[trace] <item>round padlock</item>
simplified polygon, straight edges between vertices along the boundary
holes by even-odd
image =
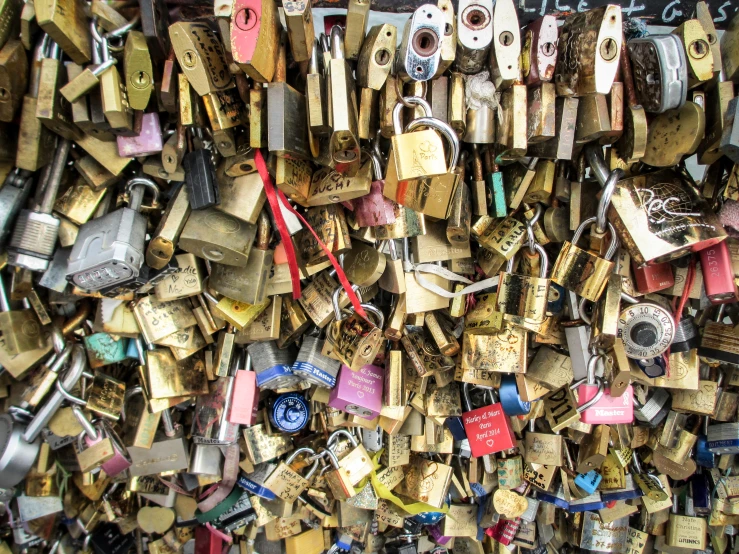
[[[669,347],[675,335],[675,324],[672,315],[665,309],[655,304],[649,303],[641,303],[630,306],[621,312],[618,323],[618,337],[623,340],[626,356],[633,359],[645,359],[654,358],[664,353]]]
[[[297,393],[287,393],[279,396],[274,402],[269,413],[271,424],[282,432],[289,433],[296,433],[306,426],[310,418],[310,411],[307,402],[303,396]]]

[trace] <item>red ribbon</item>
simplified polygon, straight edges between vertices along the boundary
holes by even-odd
[[[264,159],[260,150],[256,149],[254,158],[257,170],[263,182],[265,193],[274,217],[287,257],[292,282],[293,298],[297,299],[301,297],[300,272],[297,264],[297,260],[292,239],[289,233],[281,210],[278,202],[276,193]]]
[[[255,153],[255,162],[257,170],[263,182],[266,196],[273,214],[287,257],[292,282],[293,298],[297,299],[301,297],[300,275],[293,243],[279,205],[278,196],[285,208],[298,217],[303,224],[312,234],[337,271],[337,276],[356,312],[366,319],[366,314],[359,300],[338,261],[318,236],[302,215],[295,210],[288,202],[283,192],[274,187],[261,151],[257,149]]]

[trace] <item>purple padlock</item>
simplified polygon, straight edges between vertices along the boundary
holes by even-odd
[[[364,196],[353,200],[353,209],[356,222],[361,227],[370,227],[390,224],[394,223],[396,218],[395,203],[383,195],[384,184],[384,180],[381,180],[382,175],[382,171],[379,158],[375,153],[370,154],[374,176],[375,179],[371,184],[370,192]]]
[[[330,393],[328,405],[366,419],[373,419],[378,416],[382,405],[383,383],[383,368],[372,365],[365,365],[358,371],[353,371],[345,365],[341,365],[336,385]]]
[[[163,147],[162,136],[158,113],[152,112],[143,114],[140,135],[131,137],[117,136],[118,152],[121,157],[134,157],[149,156],[161,152]]]

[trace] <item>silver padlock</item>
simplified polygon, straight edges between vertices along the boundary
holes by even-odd
[[[3,246],[8,235],[13,227],[13,223],[22,207],[26,205],[30,192],[33,187],[33,176],[24,170],[16,169],[6,178],[4,186],[0,190],[0,246]],[[46,165],[40,177],[38,187],[44,188],[50,174],[51,165]]]
[[[146,217],[139,212],[143,199],[144,187],[152,188],[155,203],[160,191],[154,182],[145,178],[133,178],[126,184],[130,195],[129,207],[125,207],[86,223],[80,229],[79,234],[70,254],[67,271],[67,278],[80,288],[91,291],[98,291],[137,277],[144,262],[144,247],[146,232]]]
[[[61,184],[62,175],[65,168],[71,145],[70,140],[60,139],[56,151],[42,200],[36,210],[22,210],[17,220],[11,241],[8,247],[8,264],[36,271],[45,271],[54,253],[60,226],[60,220],[52,214],[52,209]]]
[[[435,75],[440,62],[441,50],[441,41],[444,34],[445,24],[444,17],[441,11],[436,5],[424,4],[415,10],[412,16],[406,23],[401,44],[397,52],[396,63],[396,72],[403,81],[428,81]]]
[[[457,37],[456,54],[454,63],[457,70],[466,74],[478,73],[484,68],[489,56],[489,52],[493,37],[493,27],[492,23],[493,5],[492,0],[460,0],[457,13]]]
[[[687,62],[684,49],[677,35],[665,34],[629,40],[627,45],[632,65],[634,84],[637,100],[647,112],[658,113],[681,107],[686,101],[688,85]]]

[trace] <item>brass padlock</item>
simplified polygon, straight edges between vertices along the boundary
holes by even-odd
[[[336,319],[330,326],[327,332],[326,342],[332,346],[334,356],[354,371],[358,371],[364,365],[371,364],[382,345],[384,321],[384,315],[376,308],[368,303],[361,306],[377,318],[377,326],[353,311],[346,319],[342,314],[339,302],[339,294],[343,288],[339,287],[333,293],[332,300]]]
[[[540,258],[539,277],[517,274],[513,273],[515,256],[508,260],[505,271],[501,272],[497,297],[497,309],[504,314],[505,319],[515,325],[525,322],[534,324],[543,322],[546,315],[549,293],[550,280],[546,277],[548,272],[548,257],[543,247],[534,241],[534,249]]]

